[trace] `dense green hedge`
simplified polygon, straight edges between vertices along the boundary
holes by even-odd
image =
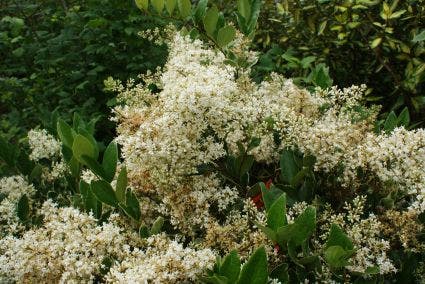
[[[257,47],[265,52],[261,59],[257,70],[261,74],[273,71],[281,72],[290,77],[305,77],[313,66],[323,62],[327,65],[334,84],[344,87],[354,84],[367,84],[370,89],[369,100],[384,105],[384,113],[393,110],[399,113],[406,105],[415,121],[425,122],[425,50],[424,46],[425,32],[425,1],[421,0],[398,1],[366,0],[313,0],[275,1],[265,0],[259,24],[260,29],[257,34]]]
[[[165,60],[165,49],[154,45],[138,37],[137,33],[142,29],[155,27],[158,23],[158,19],[154,19],[141,14],[136,8],[132,0],[118,1],[120,0],[56,1],[12,1],[0,2],[2,13],[0,20],[0,100],[0,111],[1,119],[0,130],[7,139],[21,137],[30,128],[50,119],[50,114],[56,107],[62,116],[78,112],[85,117],[101,116],[102,136],[111,136],[112,127],[108,124],[107,119],[111,97],[103,91],[103,80],[112,74],[118,78],[130,78],[149,69],[154,69]]]

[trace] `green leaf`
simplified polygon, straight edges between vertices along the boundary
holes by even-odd
[[[2,158],[10,167],[14,167],[16,163],[16,161],[19,155],[19,149],[15,146],[14,145],[9,143],[1,136],[0,137],[0,158]]]
[[[285,149],[281,155],[280,160],[280,165],[281,175],[282,181],[286,183],[287,184],[291,184],[292,181],[295,176],[298,172],[299,168],[296,163],[294,156],[294,152],[292,150],[286,149]]]
[[[421,109],[425,108],[425,96],[416,96],[418,97],[413,97],[411,98],[411,102],[414,107],[416,111],[420,111]]]
[[[152,5],[157,13],[160,14],[162,13],[164,6],[164,0],[151,0]]]
[[[200,0],[198,3],[198,4],[195,11],[195,18],[198,23],[203,21],[204,16],[206,12],[208,3],[208,0]]]
[[[213,37],[214,33],[216,29],[218,19],[219,15],[218,9],[215,5],[210,8],[207,11],[203,20],[203,22],[205,30],[209,36]]]
[[[95,152],[93,159],[97,160],[97,159],[99,155],[99,148],[96,139],[94,138],[92,133],[85,128],[82,128],[81,125],[78,129],[78,134],[80,134],[89,140],[92,145],[93,145],[94,149],[94,154]]]
[[[237,9],[240,15],[247,21],[248,21],[251,15],[251,8],[250,1],[248,0],[238,0],[237,3]]]
[[[135,0],[136,5],[139,9],[144,11],[148,11],[149,4],[149,0]]]
[[[286,194],[284,193],[280,195],[280,196],[271,206],[269,210],[267,210],[267,223],[270,228],[275,231],[279,228],[287,224],[286,213]]]
[[[281,189],[278,188],[273,185],[268,189],[266,188],[264,183],[260,183],[261,190],[262,194],[263,201],[267,211],[268,210],[274,202],[284,193]]]
[[[134,193],[130,190],[127,190],[126,195],[126,204],[124,205],[120,203],[120,206],[128,216],[134,219],[134,220],[139,221],[141,217],[140,206],[139,202],[137,198]]]
[[[284,263],[279,265],[275,268],[274,268],[270,274],[270,278],[274,278],[279,280],[282,283],[289,283],[288,264],[286,263]]]
[[[201,278],[201,281],[208,284],[228,284],[233,282],[229,282],[229,281],[225,276],[213,275],[214,276],[210,276]]]
[[[98,201],[92,192],[90,185],[82,180],[81,179],[79,186],[80,192],[82,196],[83,203],[86,210],[88,212],[92,211],[94,215],[96,218],[100,218],[102,213],[102,203]]]
[[[127,177],[127,172],[126,167],[123,167],[120,172],[117,178],[116,187],[116,195],[119,202],[125,202],[125,194],[127,187],[128,180]]]
[[[74,140],[72,145],[73,155],[79,162],[83,163],[82,156],[85,155],[93,159],[97,159],[96,154],[95,147],[87,138],[80,134],[78,134],[74,139]]]
[[[246,29],[247,34],[246,35],[251,38],[254,36],[254,33],[259,15],[260,13],[262,0],[252,0],[251,3],[251,15],[248,21],[247,22],[247,31]]]
[[[419,34],[415,35],[412,41],[413,42],[415,43],[420,42],[425,40],[425,30],[422,30]]]
[[[220,268],[220,275],[225,276],[228,280],[227,284],[228,283],[236,283],[239,277],[241,265],[240,258],[236,250],[233,250],[224,258]]]
[[[235,37],[236,33],[236,31],[234,27],[227,25],[219,29],[217,37],[217,42],[219,46],[223,48],[227,46],[230,42],[232,42]]]
[[[260,247],[255,251],[244,265],[243,265],[239,280],[238,281],[239,284],[263,284],[267,283],[268,279],[268,268],[267,257],[266,252],[264,247]]]
[[[317,36],[318,35],[324,34],[323,33],[327,25],[327,20],[323,22],[322,22],[319,27],[318,30]]]
[[[254,221],[255,225],[271,240],[275,242],[277,242],[277,235],[275,231],[268,227],[266,227],[258,223],[259,222]]]
[[[105,178],[108,182],[112,182],[113,179],[115,175],[118,159],[118,151],[117,144],[113,141],[112,141],[105,150],[102,163],[102,166],[105,173]]]
[[[282,227],[277,230],[277,240],[280,245],[284,245],[286,241],[287,242],[291,242],[295,245],[298,246],[307,240],[312,235],[315,230],[316,224],[316,211],[314,207],[310,206],[305,209],[306,210],[295,219],[293,223],[286,226]]]
[[[191,4],[190,0],[178,0],[178,6],[180,13],[181,18],[185,19],[191,15],[192,4]]]
[[[150,236],[150,232],[147,226],[145,225],[141,225],[139,229],[139,234],[141,238],[148,238]]]
[[[80,175],[80,172],[81,168],[80,163],[76,158],[75,156],[72,156],[71,160],[68,163],[69,169],[70,167],[71,174],[73,177],[77,177],[77,179]]]
[[[326,249],[324,255],[324,257],[327,263],[332,267],[333,267],[337,268],[346,266],[348,264],[348,260],[347,260],[353,253],[353,251],[348,251],[344,250],[341,246],[335,245],[337,246],[331,246]]]
[[[29,200],[26,194],[25,194],[23,195],[22,195],[17,204],[16,212],[18,217],[21,222],[26,222],[24,221],[28,220],[30,208],[29,205]]]
[[[326,248],[333,246],[340,246],[345,250],[352,250],[354,247],[352,242],[349,238],[339,226],[335,224],[332,224],[331,227],[328,239],[325,245],[325,249]]]
[[[99,180],[97,181],[92,181],[91,184],[91,188],[93,193],[99,201],[106,204],[114,207],[118,207],[118,200],[115,195],[114,191],[111,185],[107,182],[103,180]]]
[[[370,43],[370,47],[373,49],[377,47],[381,44],[382,40],[382,39],[383,38],[379,37],[375,39]]]
[[[405,107],[400,114],[398,118],[398,123],[396,124],[401,125],[405,127],[408,127],[410,123],[410,116],[409,111],[407,107]]]
[[[72,148],[73,142],[74,141],[73,132],[72,128],[63,120],[62,119],[58,119],[57,124],[57,132],[59,137],[63,144],[69,148]]]
[[[398,119],[395,113],[392,111],[388,116],[384,124],[384,130],[388,133],[394,130],[397,126]]]
[[[177,0],[166,0],[165,5],[167,11],[170,16],[172,15],[177,3]]]
[[[152,225],[150,232],[152,236],[153,235],[160,233],[163,225],[164,223],[164,218],[160,216],[159,216]]]

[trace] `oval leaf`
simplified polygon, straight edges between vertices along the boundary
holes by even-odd
[[[166,0],[165,6],[167,11],[170,16],[172,15],[174,10],[177,3],[177,0]]]
[[[102,163],[102,167],[105,173],[106,177],[105,179],[110,183],[113,179],[115,175],[118,159],[118,151],[117,144],[113,141],[112,141],[105,150]]]
[[[83,163],[82,156],[85,155],[93,159],[96,159],[96,152],[94,146],[87,138],[80,134],[78,134],[74,139],[72,147],[73,155],[80,163]]]
[[[227,284],[228,283],[236,283],[236,282],[239,277],[241,262],[240,263],[240,258],[236,250],[233,250],[224,258],[222,264],[220,268],[220,275],[225,276],[228,280]]]
[[[218,9],[216,6],[212,6],[214,7],[209,8],[205,14],[205,16],[203,20],[204,28],[208,35],[213,36],[214,32],[215,32],[219,15]]]
[[[118,206],[118,200],[116,197],[112,187],[108,182],[101,180],[97,180],[99,181],[92,181],[91,184],[91,188],[93,193],[99,201],[100,201],[111,206],[116,207]]]
[[[260,247],[255,251],[244,265],[243,265],[240,277],[238,283],[241,284],[258,284],[267,283],[268,279],[268,270],[267,257],[266,252],[264,247]]]
[[[136,5],[139,9],[144,11],[148,11],[149,1],[150,0],[135,0]]]
[[[153,0],[151,1],[152,5],[157,13],[160,14],[162,13],[164,6],[164,0]]]
[[[180,13],[180,17],[184,19],[191,15],[191,8],[192,4],[191,4],[190,0],[178,0],[178,6]]]
[[[217,36],[217,42],[220,47],[225,47],[231,42],[232,42],[235,37],[236,33],[236,31],[234,27],[227,25],[219,29]]]

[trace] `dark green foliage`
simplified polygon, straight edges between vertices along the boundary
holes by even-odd
[[[275,1],[266,0],[260,15],[256,41],[258,48],[264,52],[256,69],[256,76],[272,71],[278,71],[289,77],[295,77],[299,83],[310,83],[304,81],[311,76],[312,70],[322,63],[329,67],[330,76],[339,87],[354,85],[365,84],[369,87],[369,101],[384,104],[384,118],[391,111],[398,111],[407,106],[414,122],[424,122],[425,100],[425,0],[402,1],[396,0],[385,1],[381,0],[327,0],[319,1],[315,0]]]
[[[161,21],[142,14],[136,9],[132,0],[125,0],[49,1],[6,1],[1,4],[0,29],[0,110],[0,129],[7,138],[24,136],[28,129],[45,121],[49,121],[51,111],[58,109],[63,116],[77,111],[84,117],[100,117],[101,140],[110,140],[113,134],[113,126],[107,119],[109,112],[108,102],[113,103],[112,97],[103,92],[103,81],[109,76],[121,79],[127,79],[163,63],[166,56],[165,48],[156,46],[138,37],[137,33],[143,29],[156,27]]]

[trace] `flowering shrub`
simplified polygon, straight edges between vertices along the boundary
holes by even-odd
[[[374,126],[379,107],[365,107],[363,100],[365,86],[354,86],[341,90],[335,87],[310,92],[299,88],[279,74],[272,74],[261,83],[255,83],[250,77],[250,64],[235,64],[228,60],[229,53],[254,63],[257,55],[246,49],[244,35],[235,31],[234,39],[218,48],[170,28],[163,41],[169,46],[169,57],[163,69],[142,75],[138,84],[131,80],[125,83],[109,78],[105,88],[118,92],[117,105],[113,110],[113,118],[117,123],[117,137],[103,151],[94,137],[91,125],[76,118],[72,126],[58,119],[57,139],[42,129],[29,132],[30,156],[35,168],[26,176],[4,177],[0,183],[3,233],[1,237],[0,277],[2,281],[41,282],[179,283],[184,282],[229,283],[295,283],[312,281],[325,283],[379,281],[423,281],[424,262],[423,219],[425,208],[425,130],[409,131],[388,120],[382,131]],[[159,10],[160,2],[153,1],[154,8]],[[188,2],[180,1],[181,11]],[[3,150],[2,159],[10,158]]]

